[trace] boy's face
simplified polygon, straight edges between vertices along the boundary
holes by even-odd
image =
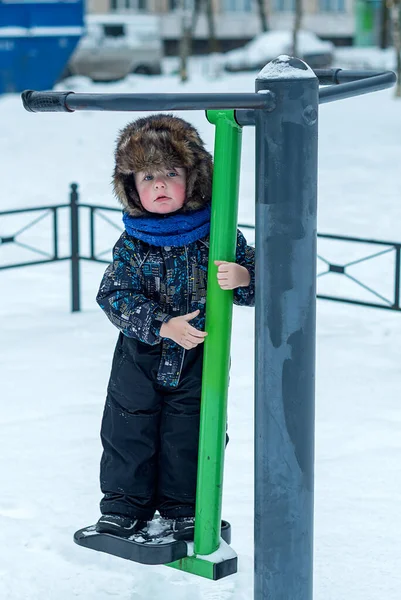
[[[143,171],[135,173],[135,182],[142,206],[149,212],[160,214],[167,214],[179,210],[184,204],[186,193],[186,172],[184,168],[177,167],[170,169],[164,168],[160,171],[154,172],[147,172]]]

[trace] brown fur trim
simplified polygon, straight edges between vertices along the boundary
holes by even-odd
[[[212,180],[213,166],[211,154],[206,150],[197,130],[187,121],[169,114],[158,114],[141,118],[129,124],[120,132],[115,153],[115,167],[113,177],[113,183],[115,194],[126,212],[133,216],[142,216],[147,213],[140,202],[134,179],[134,173],[140,171],[156,171],[163,167],[171,168],[182,167],[186,169],[187,178],[186,201],[181,210],[185,212],[200,209],[211,201]]]

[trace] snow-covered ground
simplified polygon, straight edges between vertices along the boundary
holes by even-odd
[[[334,66],[351,69],[361,69],[396,70],[396,53],[394,48],[390,47],[386,49],[382,49],[375,47],[336,47],[334,55]]]
[[[0,498],[0,598],[6,600],[105,600],[113,597],[122,600],[248,600],[253,597],[253,309],[235,308],[229,412],[230,441],[226,458],[223,516],[233,525],[232,545],[239,555],[239,573],[215,583],[164,567],[148,567],[78,547],[72,541],[73,531],[98,519],[98,468],[100,455],[99,428],[116,332],[93,301],[105,266],[83,263],[83,312],[69,313],[69,265],[62,263],[0,272],[0,471],[2,479]],[[401,565],[399,548],[401,491],[401,407],[401,314],[328,302],[318,302],[316,424],[315,565],[315,600],[377,600],[399,600],[401,592]],[[392,90],[321,106],[320,119],[319,231],[401,241],[400,173],[401,155],[401,102],[394,101]],[[19,96],[0,97],[0,161],[1,185],[0,210],[66,202],[70,181],[79,182],[82,202],[116,206],[110,187],[116,131],[137,114],[113,113],[29,114],[23,110]],[[223,76],[218,80],[208,79],[200,72],[184,86],[170,75],[157,78],[133,77],[114,85],[93,85],[80,78],[66,83],[76,91],[144,92],[253,91],[255,74]],[[254,131],[244,130],[240,199],[240,222],[254,222]],[[390,267],[383,258],[363,269],[364,281],[388,292]],[[46,250],[50,248],[47,220],[22,233],[20,241]],[[213,146],[213,128],[199,111],[182,114],[199,128],[210,150]],[[0,219],[0,237],[10,235],[32,220],[31,214]],[[6,264],[11,257],[35,258],[23,249],[4,244],[0,249],[0,262]],[[119,233],[102,226],[99,248],[107,249]],[[334,245],[323,249],[326,256],[341,263],[346,251]],[[63,248],[68,246],[68,228],[62,218]],[[342,281],[333,274],[333,287],[338,289]],[[352,256],[361,257],[365,252],[352,249]],[[83,248],[87,240],[86,230],[81,233]]]

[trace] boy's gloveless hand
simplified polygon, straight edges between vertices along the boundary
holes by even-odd
[[[220,288],[224,290],[231,290],[240,287],[248,287],[250,283],[250,273],[246,268],[234,262],[220,261],[213,261],[218,268],[217,277]]]
[[[204,342],[207,333],[199,330],[189,324],[189,322],[197,316],[201,311],[197,310],[185,315],[171,318],[167,323],[163,323],[160,329],[160,336],[163,338],[170,338],[185,349],[189,350]]]

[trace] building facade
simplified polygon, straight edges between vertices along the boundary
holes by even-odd
[[[354,0],[304,0],[303,6],[304,14],[301,27],[314,32],[323,39],[331,40],[338,45],[352,44],[355,26],[354,9]],[[262,31],[255,0],[214,0],[214,6],[216,33],[220,49],[224,51],[242,45]],[[181,30],[181,21],[180,0],[87,0],[87,10],[91,13],[136,12],[155,13],[160,15],[162,34],[167,54],[175,54]],[[267,0],[266,5],[269,24],[272,29],[291,29],[293,25],[295,0]],[[208,28],[205,14],[200,14],[195,31],[194,51],[199,53],[207,51]],[[187,0],[190,4],[193,0]]]

